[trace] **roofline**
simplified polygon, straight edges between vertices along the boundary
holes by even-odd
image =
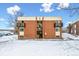
[[[62,17],[61,16],[27,16],[25,17],[24,15],[23,17],[18,17],[17,20],[35,20],[35,18],[38,18],[39,19],[39,17],[41,18],[41,21],[43,17],[47,19],[44,19],[44,20],[62,20]],[[56,19],[57,18],[57,19]],[[58,19],[59,18],[59,19]]]

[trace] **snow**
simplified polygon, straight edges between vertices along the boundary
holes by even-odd
[[[11,35],[13,36],[9,35],[11,36],[4,36],[0,37],[0,43],[7,42],[13,40],[11,41],[18,39],[14,37],[16,37],[16,35]]]
[[[40,55],[40,56],[47,55],[48,56],[48,55],[63,55],[63,53],[61,47],[59,44],[57,44],[57,42],[53,42],[53,43],[51,41],[42,41],[40,42],[40,41],[16,41],[17,42],[10,43],[6,45],[5,48],[3,48],[0,50],[0,55],[27,55],[27,56],[31,55],[32,56]],[[59,46],[55,46],[55,44],[59,45]],[[4,51],[6,51],[4,52]],[[56,51],[58,51],[56,52]],[[54,43],[54,44],[53,44]],[[61,53],[60,52],[61,52]]]
[[[0,40],[3,39],[8,39],[8,41],[6,42],[0,43],[0,56],[79,56],[79,41],[77,40],[70,40],[66,37],[69,37],[69,35],[72,36],[70,34],[66,33],[63,33],[63,39],[65,40],[59,40],[61,41],[57,40],[56,41],[54,40],[55,41],[51,40],[53,41],[49,40],[42,40],[44,41],[40,40],[27,40],[29,39],[25,40],[19,40],[17,39],[17,35],[4,36],[0,38]]]
[[[65,33],[63,33],[64,40],[68,40],[68,38],[72,40],[79,40],[79,36],[77,34],[76,36],[71,34]]]
[[[0,43],[10,41],[10,40],[14,40],[14,37],[16,38],[15,34],[14,36],[13,33],[9,31],[0,31],[0,35],[1,33],[2,37],[0,37]],[[11,35],[9,36],[4,35],[9,33],[13,35],[12,37]]]

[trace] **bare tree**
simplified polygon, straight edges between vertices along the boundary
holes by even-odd
[[[79,7],[73,7],[75,8],[70,7],[72,8],[64,8],[61,10],[67,10],[71,12],[69,15],[69,17],[71,17],[75,15],[76,14],[78,14],[79,16]]]
[[[9,27],[13,27],[16,33],[17,22],[17,18],[20,16],[23,16],[24,14],[20,11],[19,11],[14,15],[9,15],[8,19],[9,25]]]

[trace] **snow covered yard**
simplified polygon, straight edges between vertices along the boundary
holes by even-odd
[[[43,40],[45,41],[41,41],[37,40],[39,41],[33,40],[17,40],[17,35],[13,35],[0,38],[1,39],[7,39],[10,41],[6,42],[0,43],[0,56],[70,56],[74,55],[75,56],[79,56],[79,41],[77,40],[66,40],[69,34],[65,33],[63,33],[63,36],[64,40],[58,41],[59,40],[54,41],[56,40],[52,41],[47,41]]]
[[[16,40],[17,39],[17,35],[9,35],[11,36],[6,36],[0,37],[0,43],[7,42],[12,40]]]
[[[65,40],[69,40],[70,39],[71,40],[79,40],[79,36],[77,35],[75,36],[67,33],[63,33],[62,35],[64,39]],[[69,38],[69,39],[68,39],[68,38]]]

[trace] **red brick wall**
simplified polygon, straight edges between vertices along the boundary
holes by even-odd
[[[36,33],[37,35],[36,31],[37,23],[36,21],[25,21],[25,24],[24,35],[25,38],[36,38]]]
[[[28,21],[24,21],[25,25],[24,34],[24,38],[28,38],[31,39],[38,38],[36,37],[37,35],[37,21],[31,20],[26,20]],[[50,38],[48,39],[56,38],[55,33],[55,26],[54,28],[55,21],[51,20],[50,21],[48,20],[43,20],[43,38]],[[62,27],[60,31],[61,33],[62,31]],[[18,32],[18,37],[19,35],[19,30]],[[62,37],[62,32],[61,35],[60,37]]]
[[[55,30],[54,25],[55,21],[45,21],[44,19],[43,24],[43,37],[46,38],[55,38]]]

